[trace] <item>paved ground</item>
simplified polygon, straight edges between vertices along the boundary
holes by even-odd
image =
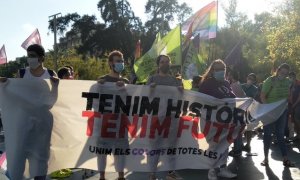
[[[266,168],[260,165],[260,164],[263,159],[263,146],[262,139],[256,135],[251,143],[252,147],[252,152],[258,153],[258,156],[246,156],[246,153],[244,151],[242,156],[238,158],[229,158],[229,168],[238,174],[237,180],[260,180],[264,179],[275,180],[300,180],[300,141],[289,144],[289,155],[291,160],[296,163],[296,168],[285,168],[282,164],[280,151],[277,145],[272,145],[271,150],[270,157],[269,168]],[[177,172],[186,180],[207,180],[207,170],[181,170]],[[148,179],[148,173],[140,173],[128,172],[125,177],[130,180],[144,180]],[[74,174],[67,180],[79,180],[83,179],[84,171],[80,170],[74,170]],[[95,172],[87,171],[87,176],[89,176],[84,179],[93,180],[99,180],[99,174]],[[116,173],[107,173],[107,179],[109,180],[118,178]],[[157,177],[162,180],[165,179],[166,172],[161,172],[163,173],[158,173]],[[220,180],[223,178],[219,178]]]
[[[263,146],[261,138],[256,136],[251,143],[252,147],[252,152],[257,152],[259,156],[246,156],[246,153],[244,151],[242,156],[238,158],[229,158],[229,168],[238,174],[237,180],[260,180],[264,179],[275,180],[300,180],[300,141],[295,142],[289,145],[289,155],[291,160],[296,163],[296,168],[285,168],[282,164],[280,151],[277,145],[272,145],[271,149],[270,158],[270,167],[266,168],[260,165],[260,163],[263,159]],[[177,172],[186,180],[207,180],[207,170],[181,170]],[[76,169],[71,177],[64,180],[80,180],[84,179],[93,180],[99,180],[99,174],[88,170],[84,171],[79,169]],[[128,172],[125,177],[129,180],[148,180],[148,173],[140,173]],[[107,179],[112,180],[117,178],[117,173],[107,173]],[[165,179],[166,172],[162,172],[157,174],[158,179],[163,180]],[[0,143],[0,150],[4,149],[3,143]],[[87,177],[84,177],[84,172],[86,172]],[[4,139],[0,137],[0,142]],[[219,178],[220,180],[223,178]]]

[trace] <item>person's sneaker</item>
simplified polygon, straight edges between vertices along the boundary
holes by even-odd
[[[215,169],[209,169],[208,174],[208,180],[218,180],[217,174]]]
[[[231,150],[228,155],[233,157],[237,157],[241,156],[242,152],[241,151],[239,152],[232,150]]]
[[[171,171],[171,173],[170,171],[166,177],[166,180],[183,180],[183,178],[177,173],[175,172],[177,171]]]
[[[226,167],[224,168],[220,168],[220,172],[218,174],[219,177],[230,178],[236,178],[237,176],[237,174],[233,173]]]

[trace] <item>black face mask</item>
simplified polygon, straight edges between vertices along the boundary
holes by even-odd
[[[165,74],[169,72],[170,66],[169,65],[165,65],[161,67],[160,66],[160,70],[162,73],[166,73]]]

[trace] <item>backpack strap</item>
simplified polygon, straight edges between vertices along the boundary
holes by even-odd
[[[26,69],[22,68],[18,70],[20,71],[19,72],[20,78],[23,78],[26,71]],[[51,77],[55,76],[54,75],[54,71],[50,69],[47,69],[48,72]]]
[[[26,70],[25,68],[21,68],[20,70],[19,68],[19,74],[20,78],[23,78]]]
[[[47,69],[50,76],[53,77],[54,75],[54,71],[50,69]]]

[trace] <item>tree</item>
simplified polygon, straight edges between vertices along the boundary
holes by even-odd
[[[131,28],[135,28],[133,29],[138,30],[141,28],[141,22],[139,18],[135,16],[128,1],[126,0],[100,0],[97,6],[101,14],[102,19],[103,19],[106,25],[122,23],[127,25]]]
[[[111,1],[104,0],[100,0],[98,4],[98,9],[100,10],[101,16],[106,24],[107,28],[104,33],[106,38],[105,45],[101,47],[103,47],[106,51],[110,51],[116,49],[121,50],[124,54],[125,59],[133,58],[134,45],[138,38],[142,30],[142,24],[139,18],[135,16],[132,10],[128,1],[126,0],[109,0]],[[102,46],[96,42],[97,46]]]
[[[101,14],[102,19],[104,20],[104,25],[98,22],[95,16],[85,15],[81,17],[77,13],[69,14],[65,16],[57,18],[57,27],[59,31],[63,34],[69,26],[72,29],[66,33],[67,38],[68,37],[80,35],[81,40],[81,44],[76,48],[77,52],[82,55],[84,59],[88,59],[87,56],[102,56],[112,50],[116,49],[121,50],[124,54],[125,58],[133,57],[134,47],[134,42],[139,38],[142,28],[142,24],[139,18],[136,17],[131,9],[130,4],[125,0],[100,0],[97,6]],[[49,29],[53,32],[53,19],[49,23]]]
[[[71,65],[74,69],[76,76],[75,78],[83,80],[96,80],[101,76],[108,73],[109,71],[109,66],[108,68],[107,62],[105,58],[99,59],[87,57],[87,61],[82,61],[82,58],[77,54],[75,49],[67,49],[69,50],[64,50],[59,52],[59,57],[60,61],[59,61],[57,66],[62,67],[66,65]],[[52,50],[46,55],[46,59],[44,63],[47,68],[53,69],[54,66],[53,61],[54,54]]]
[[[147,51],[151,46],[154,40],[157,33],[159,32],[163,35],[170,31],[170,23],[174,22],[176,19],[175,20],[176,14],[178,18],[177,22],[183,22],[187,16],[191,14],[192,10],[186,3],[180,4],[179,5],[177,0],[148,0],[145,7],[145,12],[150,18],[149,19],[145,24],[145,32],[142,37],[142,48]]]
[[[286,62],[295,67],[293,71],[299,71],[300,65],[300,30],[299,32],[300,24],[300,2],[297,0],[290,0],[280,7],[282,7],[279,12],[277,24],[267,28],[267,38],[268,44],[267,48],[268,48],[270,52],[270,56],[273,61],[274,67],[278,66],[281,63]]]
[[[226,22],[226,26],[220,29],[218,33],[217,41],[218,55],[220,57],[225,58],[232,49],[240,40],[244,38],[243,36],[242,38],[242,33],[244,29],[244,25],[248,22],[247,16],[237,11],[237,0],[228,0],[229,4],[226,8],[223,4],[223,8],[225,12]]]
[[[3,65],[0,66],[0,77],[3,77],[12,78],[16,77],[16,75],[18,71],[20,68],[24,68],[27,63],[27,59],[26,57],[22,57],[17,60],[15,61],[9,61],[7,64]]]
[[[178,21],[181,23],[183,23],[188,17],[189,16],[191,15],[192,9],[185,3],[180,4],[182,5],[178,5],[177,9],[177,13]]]
[[[243,25],[246,21],[247,23],[247,17],[246,15],[242,13],[237,11],[237,4],[238,6],[237,0],[228,0],[229,4],[228,8],[227,6],[226,8],[223,4],[223,8],[225,12],[226,22],[229,28],[233,30],[238,32],[239,29],[242,28]]]
[[[267,31],[266,29],[272,26],[273,27],[277,24],[277,19],[271,14],[267,12],[263,12],[263,13],[255,15],[254,22],[249,21],[244,27],[243,31],[242,32],[242,36],[245,37],[244,54],[243,54],[247,61],[250,67],[251,72],[255,72],[258,75],[259,79],[264,80],[266,74],[270,74],[271,73],[272,65],[272,61],[270,55],[270,53],[267,47],[268,46],[267,35]]]
[[[82,17],[76,13],[71,13],[73,14],[68,14],[64,16],[60,17],[59,16],[56,20],[56,27],[58,31],[61,35],[66,31],[70,24],[80,19]],[[48,29],[52,32],[54,32],[54,19],[51,19],[49,22],[49,24]]]
[[[85,15],[73,23],[72,28],[68,33],[68,37],[69,36],[75,35],[80,33],[81,43],[76,49],[79,54],[83,55],[84,59],[87,56],[96,56],[100,54],[101,56],[101,53],[105,48],[104,44],[105,40],[104,38],[105,34],[104,35],[105,29],[105,25],[103,24],[98,23],[96,17],[94,16]],[[98,45],[101,44],[102,46]]]

